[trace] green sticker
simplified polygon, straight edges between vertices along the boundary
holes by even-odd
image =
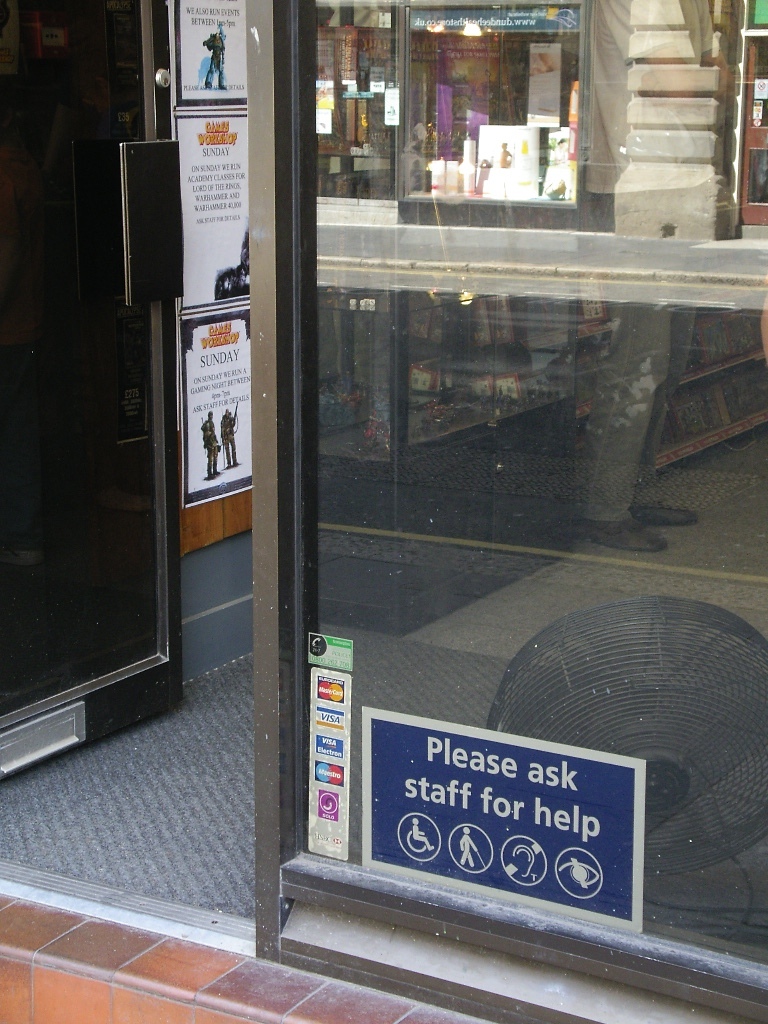
[[[315,633],[309,633],[308,659],[311,664],[347,672],[351,672],[353,667],[353,640],[344,639]]]

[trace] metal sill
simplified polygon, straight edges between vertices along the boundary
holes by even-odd
[[[111,922],[251,957],[255,956],[255,926],[251,921],[140,895],[27,867],[0,859],[0,895],[69,911],[88,917]]]
[[[637,935],[463,895],[431,885],[407,882],[359,867],[304,854],[288,862],[282,869],[282,895],[298,902],[432,936],[439,936],[499,953],[652,994],[680,1000],[749,1020],[768,1022],[768,967],[680,942],[643,934]],[[317,957],[329,958],[329,945]],[[427,988],[431,979],[424,977],[421,983]]]

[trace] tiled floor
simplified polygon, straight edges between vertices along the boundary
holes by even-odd
[[[0,896],[0,1024],[247,1024],[450,1024],[470,1024],[470,1019],[371,990],[117,924]]]

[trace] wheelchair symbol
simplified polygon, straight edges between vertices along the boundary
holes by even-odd
[[[421,813],[404,815],[399,822],[397,832],[399,845],[409,858],[421,862],[426,862],[435,858],[439,852],[441,845],[441,836],[438,828],[431,818]]]

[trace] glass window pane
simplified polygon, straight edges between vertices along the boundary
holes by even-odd
[[[707,2],[540,7],[517,3],[483,6],[465,3],[318,7],[318,51],[333,72],[318,72],[318,349],[319,611],[315,654],[309,736],[308,849],[388,873],[397,859],[376,856],[377,793],[392,796],[390,845],[414,878],[490,899],[633,926],[629,917],[607,906],[614,852],[637,866],[608,775],[589,792],[604,810],[589,811],[564,756],[537,780],[531,749],[592,752],[603,766],[634,757],[645,765],[643,929],[766,960],[768,821],[768,572],[765,549],[768,383],[761,330],[768,237],[760,209],[767,136],[751,107],[761,96],[762,40],[739,42],[744,13]],[[373,170],[362,171],[361,104],[378,104],[389,141],[389,192],[375,192]],[[525,768],[506,766],[494,745],[513,736],[532,742]],[[385,99],[362,99],[386,46]],[[414,754],[404,737],[408,728],[425,728],[437,745]],[[386,763],[377,759],[376,722],[396,740]],[[749,104],[736,105],[739,78],[749,82]],[[350,164],[329,152],[338,139]]]

